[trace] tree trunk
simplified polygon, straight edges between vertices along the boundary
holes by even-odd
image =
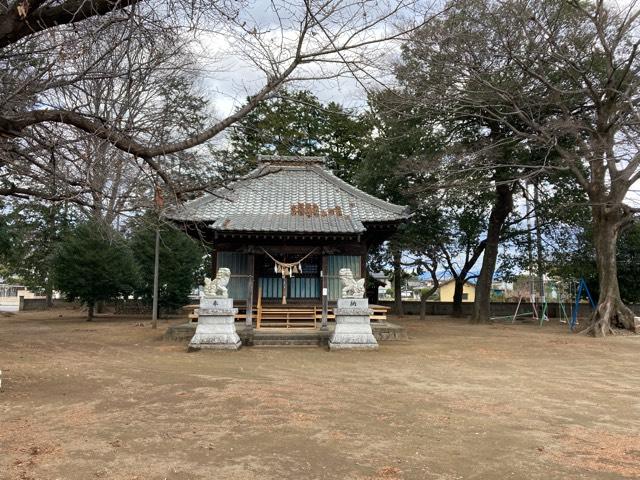
[[[455,279],[455,286],[454,291],[453,302],[452,315],[455,317],[459,317],[463,316],[462,307],[462,299],[465,280],[462,276]]]
[[[472,315],[470,321],[471,323],[476,324],[487,323],[490,319],[490,311],[491,291],[492,281],[496,265],[498,253],[498,241],[491,241],[488,236],[492,234],[491,230],[492,226],[490,224],[486,247],[484,254],[482,265],[479,275],[475,291],[475,296]]]
[[[51,281],[47,280],[45,287],[46,304],[47,308],[52,308],[53,306],[53,289]]]
[[[426,304],[428,299],[437,291],[439,287],[439,283],[434,269],[432,273],[432,278],[434,283],[432,288],[427,291],[422,291],[420,298],[420,320],[426,320]]]
[[[403,315],[402,292],[402,271],[401,258],[402,254],[401,251],[395,250],[393,253],[393,262],[394,276],[393,280],[394,286],[394,309],[396,315]]]
[[[490,215],[483,260],[475,291],[475,297],[471,319],[471,323],[478,324],[489,321],[490,317],[490,307],[492,282],[495,271],[497,261],[500,235],[505,222],[513,208],[513,187],[506,184],[498,184],[496,187],[496,198]]]
[[[89,303],[88,301],[88,308],[87,321],[93,321],[94,315],[94,311],[95,303],[94,301],[90,301]]]
[[[618,234],[618,218],[612,218],[602,211],[605,207],[593,208],[594,243],[596,248],[596,259],[599,279],[599,293],[598,304],[590,319],[589,327],[584,331],[598,337],[605,336],[610,333],[614,333],[613,328],[623,328],[631,330],[635,330],[634,314],[621,300],[617,275],[616,255]]]

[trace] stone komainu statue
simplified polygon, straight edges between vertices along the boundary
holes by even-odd
[[[231,273],[229,268],[219,268],[215,277],[212,281],[210,278],[205,278],[204,293],[204,297],[209,297],[228,298],[228,291],[227,286],[229,282]]]
[[[365,279],[363,278],[356,280],[355,279],[352,272],[350,268],[342,268],[339,272],[339,276],[341,281],[342,291],[341,298],[363,298],[365,293],[365,289],[364,285]]]

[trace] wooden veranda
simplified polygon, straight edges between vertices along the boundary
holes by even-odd
[[[264,304],[259,300],[253,307],[247,316],[247,305],[237,304],[238,312],[235,317],[236,322],[242,322],[251,327],[258,329],[316,329],[321,328],[329,322],[335,322],[335,315],[331,307],[327,307],[326,322],[323,322],[323,309],[321,304],[291,304],[287,305],[269,304]],[[381,322],[387,320],[388,307],[377,305],[369,305],[373,313],[370,318],[372,322]],[[189,321],[198,322],[198,304],[193,304],[185,307],[189,312]]]

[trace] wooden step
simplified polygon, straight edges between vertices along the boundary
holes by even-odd
[[[266,328],[291,329],[315,329],[315,324],[312,322],[295,322],[277,321],[271,320],[267,321],[263,320],[260,327],[261,330]]]

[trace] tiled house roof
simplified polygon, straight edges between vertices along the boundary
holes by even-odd
[[[168,211],[165,215],[172,220],[209,223],[210,228],[218,231],[293,232],[361,233],[365,231],[364,223],[387,222],[397,222],[408,218],[407,208],[386,202],[363,192],[338,178],[324,167],[324,157],[293,157],[259,156],[257,168],[238,181]]]

